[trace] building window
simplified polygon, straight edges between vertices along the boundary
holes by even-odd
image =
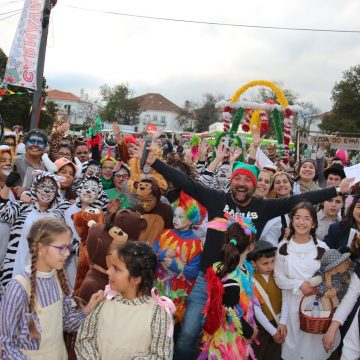
[[[158,118],[158,116],[157,115],[153,115],[153,121],[156,122],[157,122]]]
[[[71,107],[71,105],[67,104],[65,105],[64,106],[64,107],[67,113],[67,115],[70,115]]]

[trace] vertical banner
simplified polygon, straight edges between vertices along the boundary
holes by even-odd
[[[42,23],[43,11],[45,4],[45,0],[25,0],[24,6],[18,25],[7,64],[3,82],[5,84],[9,84],[37,90],[37,70],[39,50],[42,33]]]

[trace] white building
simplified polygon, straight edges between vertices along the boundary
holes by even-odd
[[[56,89],[47,91],[46,101],[52,101],[57,104],[61,113],[68,117],[70,125],[70,133],[78,135],[82,133],[81,131],[88,120],[93,120],[97,117],[101,107],[97,102],[93,102],[89,101],[87,94],[84,94],[84,89],[81,89],[79,97],[70,92],[64,92]]]
[[[139,120],[138,131],[141,132],[145,129],[148,124],[152,124],[156,125],[159,130],[163,130],[167,132],[181,131],[182,130],[179,125],[177,120],[178,116],[182,113],[182,109],[178,106],[163,96],[157,93],[150,93],[134,98],[134,99],[138,104],[141,110],[141,114],[139,116]]]

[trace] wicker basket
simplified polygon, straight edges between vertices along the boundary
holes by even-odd
[[[329,316],[327,317],[315,317],[309,316],[304,314],[302,310],[302,304],[305,297],[306,296],[303,296],[300,302],[299,307],[300,329],[305,332],[309,333],[318,334],[325,334],[329,326],[331,321],[334,314],[334,306],[332,300],[329,298],[331,306],[331,310]]]

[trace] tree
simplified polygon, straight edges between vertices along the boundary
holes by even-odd
[[[58,105],[55,102],[51,101],[46,101],[44,106],[41,112],[39,124],[39,128],[43,129],[47,129],[50,134],[50,132],[53,124],[55,120],[58,113],[59,109]]]
[[[294,116],[293,127],[294,129],[299,130],[309,131],[310,127],[310,126],[314,120],[314,116],[318,115],[321,111],[317,108],[316,108],[314,104],[310,102],[301,102],[297,103],[301,108],[301,110]]]
[[[255,102],[256,101],[260,103],[263,103],[269,100],[273,100],[276,101],[276,95],[270,88],[262,87],[259,90],[258,94],[255,98]],[[273,82],[279,87],[280,87],[285,95],[289,105],[294,105],[297,100],[298,96],[293,90],[287,89],[282,89],[282,82],[278,81],[277,82]]]
[[[360,126],[360,65],[357,65],[344,72],[342,80],[340,82],[336,82],[332,90],[332,94],[331,98],[332,102],[332,109],[329,115],[325,116],[320,127],[322,130],[332,132],[352,133],[359,132]]]
[[[182,109],[182,111],[177,118],[177,121],[180,128],[186,130],[184,129],[189,129],[189,131],[193,131],[194,127],[195,117],[196,119],[196,113],[195,111],[198,105],[192,101],[188,100],[185,100],[184,106]]]
[[[126,84],[122,84],[111,87],[108,85],[104,85],[100,87],[100,91],[103,100],[106,104],[101,112],[101,118],[106,121],[112,122],[114,121],[121,124],[134,125],[138,123],[141,111],[136,101],[132,98],[133,94],[132,90],[130,90]]]
[[[7,88],[12,91],[17,92],[26,93],[23,95],[8,95],[0,97],[0,112],[5,122],[5,126],[11,128],[15,125],[21,125],[26,130],[28,130],[30,126],[31,111],[32,99],[32,94],[30,93],[27,94],[25,89],[17,86],[7,85]],[[7,57],[0,47],[0,82],[1,82],[5,72],[7,60]],[[44,105],[47,93],[46,92],[47,86],[45,77],[44,77],[42,87],[42,100]]]
[[[195,130],[199,132],[209,131],[209,126],[215,122],[219,121],[219,113],[216,108],[215,105],[220,99],[209,93],[208,93],[203,96],[203,101],[200,107],[195,110],[196,117]]]

